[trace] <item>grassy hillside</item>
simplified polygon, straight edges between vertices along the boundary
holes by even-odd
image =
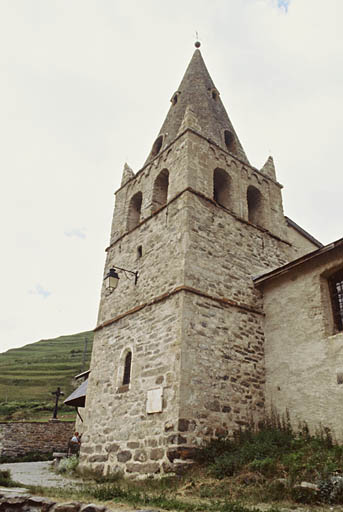
[[[16,349],[12,349],[0,354],[0,405],[9,405],[15,401],[19,409],[22,403],[27,402],[34,404],[46,403],[50,404],[54,402],[51,394],[59,385],[67,397],[77,385],[72,377],[89,367],[93,338],[93,332],[83,332],[77,334],[39,341]]]

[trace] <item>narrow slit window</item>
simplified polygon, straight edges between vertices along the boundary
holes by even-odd
[[[332,276],[329,280],[329,284],[334,324],[335,331],[343,331],[343,269],[341,269]]]
[[[127,385],[130,383],[131,377],[131,372],[132,356],[132,352],[128,352],[125,358],[124,369],[123,381],[123,385]]]

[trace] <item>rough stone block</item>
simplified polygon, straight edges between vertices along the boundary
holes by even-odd
[[[122,451],[117,454],[117,458],[118,462],[125,462],[129,461],[132,457],[132,453],[130,451],[124,450],[126,451]]]
[[[92,455],[88,458],[89,462],[104,462],[108,460],[108,455],[98,454],[94,454],[96,455]]]
[[[148,458],[147,455],[146,451],[142,450],[137,450],[134,455],[134,460],[137,461],[142,462],[146,462],[147,458]]]
[[[120,447],[118,444],[114,443],[110,444],[107,448],[106,446],[106,451],[109,453],[113,453],[118,451]]]
[[[150,459],[153,460],[159,460],[163,458],[165,452],[163,448],[155,448],[150,451]]]
[[[65,503],[59,503],[53,506],[53,512],[77,512],[80,510],[81,506],[82,505],[78,502],[69,502]]]

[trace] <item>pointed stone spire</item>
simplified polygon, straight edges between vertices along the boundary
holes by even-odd
[[[262,168],[261,167],[261,172],[274,180],[276,180],[276,175],[274,162],[272,156],[269,156],[266,162]]]
[[[130,168],[126,162],[125,162],[122,175],[121,186],[125,185],[129,180],[135,176],[135,175],[134,171]]]
[[[181,132],[181,126],[184,120],[190,114],[185,114],[188,107],[194,115],[201,130],[201,134],[207,138],[213,141],[225,150],[230,152],[242,160],[248,163],[247,158],[221,100],[220,95],[213,82],[209,74],[199,49],[197,48],[194,53],[179,87],[177,91],[173,96],[171,100],[172,104],[156,140],[159,140],[159,148],[158,152],[162,150],[176,138],[177,134]],[[153,150],[149,156],[148,161],[157,154],[153,146]],[[160,146],[161,138],[162,135],[162,143]]]

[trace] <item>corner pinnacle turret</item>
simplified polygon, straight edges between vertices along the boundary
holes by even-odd
[[[208,72],[200,51],[197,47],[194,53],[178,89],[173,95],[171,99],[171,106],[150,154],[147,160],[148,161],[155,156],[175,139],[179,133],[187,108],[193,112],[201,129],[199,132],[205,137],[236,156],[240,159],[248,163],[246,155],[220,98],[220,93],[216,88]]]

